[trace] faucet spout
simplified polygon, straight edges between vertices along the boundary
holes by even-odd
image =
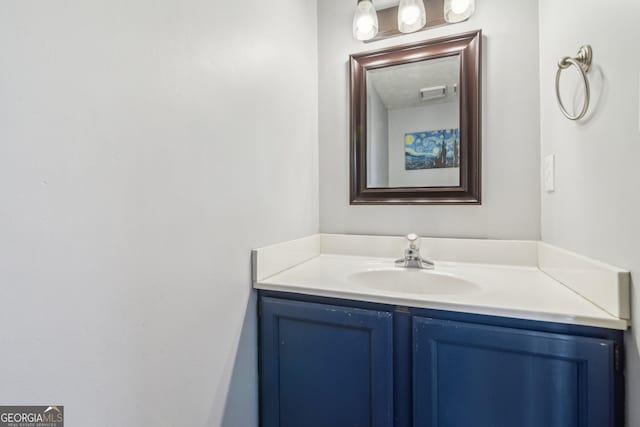
[[[404,257],[395,261],[395,264],[400,267],[408,268],[427,269],[434,269],[435,265],[433,261],[421,257],[418,244],[419,238],[417,234],[412,233],[406,236],[410,246],[404,251]]]

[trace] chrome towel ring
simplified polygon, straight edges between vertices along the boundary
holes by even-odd
[[[590,100],[590,85],[587,73],[590,67],[592,60],[592,49],[590,45],[585,45],[580,48],[576,57],[575,58],[567,57],[562,58],[558,63],[558,70],[556,74],[556,80],[555,85],[558,104],[564,116],[571,120],[579,120],[585,116],[589,108]],[[574,116],[568,113],[562,101],[559,88],[560,84],[560,78],[562,71],[568,68],[572,65],[576,67],[581,74],[584,83],[585,91],[585,98],[582,110],[579,114]]]

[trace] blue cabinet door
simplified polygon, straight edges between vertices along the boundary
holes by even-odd
[[[614,387],[614,342],[608,340],[488,326],[418,317],[413,317],[413,355],[414,427],[614,427],[613,391]]]
[[[368,310],[262,297],[260,346],[261,350],[261,427],[393,427],[393,318],[390,312]]]

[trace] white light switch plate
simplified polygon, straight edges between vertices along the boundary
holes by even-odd
[[[555,155],[551,154],[546,156],[544,160],[543,174],[544,178],[544,183],[545,191],[550,193],[555,191]]]

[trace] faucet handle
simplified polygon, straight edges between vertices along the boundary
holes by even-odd
[[[417,243],[419,239],[419,237],[418,235],[414,233],[411,233],[406,236],[406,237],[409,242],[410,248],[414,250],[417,249]]]

